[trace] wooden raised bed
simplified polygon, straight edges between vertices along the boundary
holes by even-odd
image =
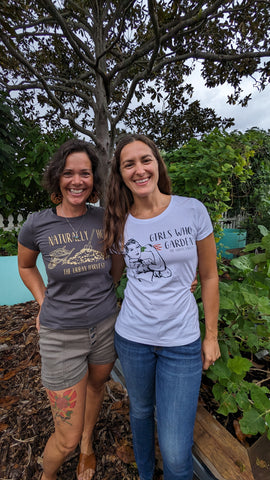
[[[209,477],[206,471],[204,477],[215,480],[270,480],[270,443],[265,434],[260,438],[250,448],[246,448],[222,425],[201,405],[198,405],[194,433],[194,441],[193,454],[201,465],[206,467],[210,473]],[[113,373],[114,379],[125,386],[125,382],[119,360],[117,360],[114,367]]]
[[[194,432],[194,455],[200,462],[206,466],[214,477],[218,480],[270,480],[270,442],[265,435],[255,442],[253,446],[247,449],[234,437],[203,407],[199,405],[198,407]]]

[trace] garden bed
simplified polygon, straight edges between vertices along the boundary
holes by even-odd
[[[0,477],[6,479],[39,480],[41,468],[41,456],[48,437],[53,430],[52,416],[45,391],[40,382],[40,357],[38,351],[38,338],[35,326],[35,318],[39,308],[35,301],[11,306],[0,306],[1,329],[0,334],[0,343],[2,392],[0,402],[1,415],[0,422],[1,439],[0,444],[2,460],[0,470]],[[237,424],[237,415],[229,415],[225,417],[216,413],[217,405],[211,394],[211,381],[204,376],[201,392],[195,430],[195,455],[213,474],[215,478],[229,480],[253,480],[248,474],[252,467],[247,463],[248,453],[253,452],[251,462],[258,472],[253,478],[257,480],[269,479],[270,461],[257,452],[258,438],[241,436]],[[112,380],[107,383],[106,395],[101,414],[95,430],[95,447],[99,461],[95,480],[125,480],[138,480],[138,474],[133,455],[128,410],[128,400],[125,389],[117,382]],[[75,480],[75,471],[78,460],[79,450],[77,450],[61,469],[61,480]],[[156,480],[162,479],[162,467],[159,453],[157,448],[157,463]],[[230,465],[225,467],[224,458],[229,459],[228,450],[230,446],[233,453]],[[264,367],[257,370],[269,371],[269,359],[263,358]],[[237,475],[226,476],[232,465],[235,465]],[[221,433],[223,428],[228,434]],[[215,430],[218,435],[215,440]],[[239,458],[237,452],[242,452]]]

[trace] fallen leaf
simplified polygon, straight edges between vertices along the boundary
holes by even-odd
[[[240,428],[240,425],[238,420],[233,420],[233,425],[235,433],[235,434],[237,438],[245,447],[249,447],[249,443],[247,442],[247,438],[250,438],[250,435],[247,435],[242,432]]]
[[[5,431],[9,426],[9,425],[4,423],[0,423],[0,431]]]
[[[127,445],[123,445],[119,447],[118,447],[116,451],[117,455],[123,462],[128,464],[133,463],[135,463],[135,458],[134,454],[133,449],[131,446]]]
[[[269,469],[270,467],[267,463],[267,462],[262,459],[261,459],[257,457],[256,460],[256,465],[260,468],[265,469]]]
[[[0,407],[5,408],[12,405],[13,404],[18,402],[20,398],[19,396],[7,396],[5,397],[0,398]]]

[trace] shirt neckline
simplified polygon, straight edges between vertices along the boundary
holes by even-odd
[[[167,214],[172,207],[172,205],[174,201],[174,195],[171,195],[170,201],[167,207],[158,215],[153,217],[147,218],[144,219],[135,217],[130,213],[128,214],[128,218],[137,223],[152,222],[157,221],[155,220],[160,220],[163,216],[167,215]]]

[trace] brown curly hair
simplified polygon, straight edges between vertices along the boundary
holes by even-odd
[[[67,157],[72,153],[81,152],[85,152],[91,162],[94,182],[93,183],[93,189],[89,199],[90,203],[94,198],[97,202],[97,197],[101,199],[102,189],[102,182],[99,170],[99,160],[93,146],[88,142],[76,138],[72,138],[63,143],[54,154],[48,164],[43,176],[43,180],[42,185],[48,192],[56,197],[61,197],[60,184],[60,177],[65,167]]]

